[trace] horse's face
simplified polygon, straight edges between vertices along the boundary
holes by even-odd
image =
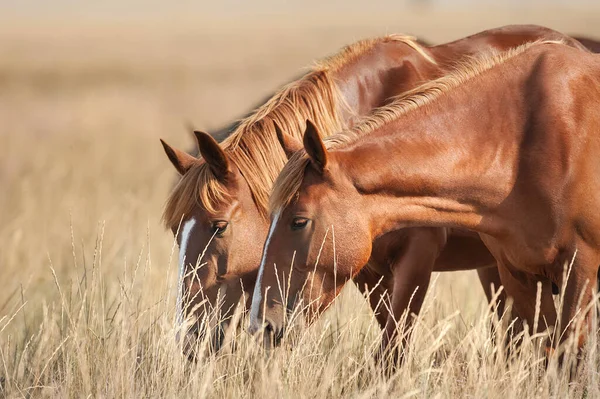
[[[278,342],[282,335],[286,322],[286,315],[298,305],[302,306],[308,322],[327,308],[347,281],[354,276],[367,261],[371,251],[370,223],[361,215],[361,196],[347,176],[336,164],[334,156],[328,156],[316,130],[311,125],[305,134],[304,144],[311,161],[306,167],[297,197],[286,206],[274,211],[264,248],[250,315],[250,330],[254,333],[264,326],[266,335],[273,334],[265,342]],[[274,190],[282,184],[289,165],[282,172]]]
[[[192,324],[186,332],[184,347],[190,348],[202,337],[207,328],[214,333],[212,340],[213,348],[218,349],[222,343],[224,329],[236,306],[245,291],[252,291],[257,269],[260,259],[260,252],[268,226],[266,221],[259,212],[252,198],[248,185],[234,165],[225,162],[226,170],[214,174],[222,179],[219,184],[227,194],[227,199],[213,203],[210,212],[198,200],[189,212],[183,215],[181,223],[173,221],[171,227],[179,245],[179,261],[181,281],[181,298],[178,305],[178,318]],[[204,160],[188,159],[190,166],[181,161],[186,156],[166,145],[165,149],[171,160],[183,176],[181,184],[185,182],[186,175],[192,168],[213,167],[204,163],[219,163],[215,158],[216,151],[220,157],[225,157],[217,143],[204,136],[199,136],[198,140]],[[188,168],[181,168],[182,164]]]
[[[213,213],[198,205],[188,218],[183,221],[177,235],[180,252],[179,257],[183,275],[182,285],[183,295],[182,309],[184,318],[201,323],[207,314],[225,321],[231,316],[244,291],[252,292],[257,269],[260,259],[260,252],[268,226],[264,218],[259,214],[245,181],[238,172],[234,174],[235,178],[226,185],[230,200],[215,204]],[[200,330],[195,322],[189,332],[200,338]],[[221,325],[214,345],[219,348],[221,341]],[[210,327],[217,327],[218,320],[214,320]]]

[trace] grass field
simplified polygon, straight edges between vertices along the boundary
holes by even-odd
[[[587,349],[578,376],[569,382],[568,373],[552,362],[546,369],[540,337],[527,338],[519,355],[513,353],[506,363],[503,347],[494,344],[489,332],[489,314],[475,273],[458,273],[436,276],[402,368],[388,380],[379,375],[371,357],[378,345],[378,329],[362,298],[350,287],[317,325],[299,332],[299,338],[267,356],[242,329],[237,334],[237,349],[189,363],[175,344],[173,327],[177,268],[172,236],[159,224],[162,206],[175,176],[158,142],[159,136],[181,148],[191,148],[192,138],[183,128],[188,121],[208,132],[242,114],[256,102],[302,71],[313,59],[327,55],[344,44],[368,36],[394,32],[415,33],[437,43],[507,23],[540,23],[567,32],[600,37],[600,11],[558,8],[541,13],[534,9],[429,11],[413,8],[367,17],[356,11],[342,16],[332,9],[325,15],[265,15],[235,19],[183,16],[179,18],[115,21],[9,19],[0,15],[0,318],[0,397],[384,397],[486,397],[493,398],[600,397],[600,348],[595,338]]]

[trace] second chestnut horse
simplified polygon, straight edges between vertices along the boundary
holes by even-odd
[[[271,224],[264,248],[251,313],[251,332],[263,328],[277,340],[286,326],[286,314],[302,300],[310,314],[321,313],[333,300],[346,282],[363,271],[381,237],[411,227],[450,227],[477,231],[496,260],[505,293],[514,298],[514,310],[530,327],[540,331],[556,325],[557,315],[552,296],[552,283],[565,290],[560,326],[574,332],[572,320],[580,315],[584,323],[575,340],[581,348],[589,331],[592,302],[600,263],[600,103],[600,56],[557,43],[542,42],[524,45],[504,53],[476,59],[452,73],[401,96],[350,131],[330,137],[324,144],[315,126],[308,122],[302,149],[293,155],[276,180],[271,198]],[[392,314],[383,348],[388,348],[399,332],[395,323],[408,306],[405,292],[415,293],[409,307],[418,310],[433,267],[407,263],[392,276]],[[573,268],[566,274],[563,268],[571,262]],[[540,317],[535,316],[538,293]],[[556,331],[562,340],[571,335]]]

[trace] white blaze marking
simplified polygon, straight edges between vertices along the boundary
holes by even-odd
[[[183,311],[182,307],[183,293],[183,281],[185,269],[186,252],[190,235],[195,224],[196,224],[196,220],[193,217],[184,223],[181,233],[181,238],[179,254],[179,272],[177,288],[178,290],[176,306],[176,324],[179,328],[183,321]]]
[[[259,324],[263,321],[258,319],[258,314],[263,301],[261,288],[267,253],[269,245],[271,240],[280,215],[279,211],[275,215],[271,223],[270,229],[264,246],[261,262],[253,294],[250,315],[250,329],[253,330],[253,327],[257,329],[260,328]]]

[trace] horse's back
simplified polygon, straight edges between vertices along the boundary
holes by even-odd
[[[505,51],[528,42],[541,41],[539,40],[561,41],[568,46],[582,50],[587,51],[585,47],[579,42],[570,37],[559,32],[548,28],[536,25],[509,25],[480,32],[455,41],[433,47],[431,49],[439,62],[443,64],[456,62],[456,54],[471,55],[475,55],[483,51]]]
[[[585,37],[574,36],[573,38],[583,45],[586,48],[594,53],[600,53],[600,41],[595,40]]]

